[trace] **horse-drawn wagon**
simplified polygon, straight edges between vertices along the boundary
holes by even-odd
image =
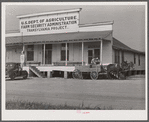
[[[106,73],[106,69],[105,71],[101,65],[88,65],[86,66],[75,66],[75,70],[73,71],[72,75],[74,79],[84,79],[82,78],[86,75],[90,75],[90,78],[96,80],[98,77],[99,73],[102,74],[100,73],[105,74]]]
[[[133,67],[133,64],[131,63],[123,62],[121,65],[117,64],[109,64],[105,65],[99,64],[94,64],[82,66],[75,66],[75,70],[72,73],[72,77],[75,79],[82,79],[86,76],[88,76],[86,75],[90,76],[91,79],[94,80],[98,79],[99,76],[105,76],[106,78],[113,79],[126,79],[126,72],[130,70],[130,67]]]

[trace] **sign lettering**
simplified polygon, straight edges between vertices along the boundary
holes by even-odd
[[[76,13],[66,13],[68,14],[64,13],[59,15],[40,16],[36,17],[24,18],[20,19],[20,29],[22,33],[23,31],[23,35],[31,35],[42,34],[57,33],[61,33],[74,32],[78,31],[79,18],[78,13],[79,12],[74,12]]]

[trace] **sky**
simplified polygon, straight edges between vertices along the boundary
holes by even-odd
[[[37,13],[48,12],[61,10],[68,9],[82,8],[81,12],[80,13],[80,24],[95,23],[97,22],[114,21],[113,28],[113,37],[114,37],[120,41],[133,49],[140,51],[145,51],[145,5],[100,5],[99,3],[95,4],[95,1],[93,5],[86,4],[88,5],[84,4],[72,5],[74,4],[68,5],[64,4],[58,5],[50,5],[50,3],[46,4],[42,4],[38,5],[32,4],[24,5],[26,4],[14,5],[15,4],[10,5],[6,5],[5,12],[5,16],[6,20],[5,23],[5,27],[6,31],[15,30],[19,30],[19,19],[15,16]]]

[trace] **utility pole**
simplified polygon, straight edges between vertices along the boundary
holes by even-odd
[[[23,38],[23,32],[21,32],[22,36],[21,35],[22,39],[22,46],[23,50],[22,50],[20,58],[21,65],[22,69],[25,64],[25,48]]]
[[[21,32],[22,34],[21,38],[22,36],[22,43],[23,51],[22,49],[23,53],[25,50],[23,38],[23,32]]]

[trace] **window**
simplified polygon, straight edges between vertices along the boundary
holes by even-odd
[[[122,62],[124,62],[124,52],[122,50]]]
[[[27,61],[33,61],[34,59],[34,45],[28,45],[27,48]]]
[[[140,67],[140,54],[138,54],[138,64]]]
[[[52,44],[46,44],[45,47],[45,49],[52,49]]]
[[[115,50],[115,63],[119,63],[118,64],[120,63],[120,59],[119,50]]]
[[[136,54],[134,52],[134,64],[136,64]]]
[[[91,64],[91,60],[93,59],[93,50],[88,50],[88,64]]]
[[[66,59],[66,44],[64,43],[62,43],[61,46],[61,61],[65,61]],[[67,61],[69,61],[69,44],[67,43]]]

